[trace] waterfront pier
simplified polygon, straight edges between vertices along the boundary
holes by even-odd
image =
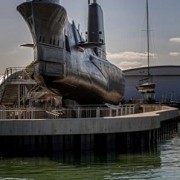
[[[1,110],[0,113],[0,157],[33,156],[52,156],[57,155],[63,158],[65,156],[70,153],[73,158],[74,156],[92,153],[98,155],[109,152],[119,153],[117,154],[126,153],[133,153],[156,150],[158,143],[159,143],[171,137],[178,130],[179,110],[175,108],[158,105],[147,105],[141,106],[141,110],[144,113],[137,113],[137,107],[132,105],[127,107],[123,106],[118,109],[104,108],[99,107],[90,109],[89,107],[85,113],[82,113],[82,109],[73,109],[77,116],[74,118],[74,113],[70,115],[70,108],[62,111],[69,116],[57,117],[58,111],[52,113],[46,112],[39,112],[32,109],[20,110],[21,109]],[[32,119],[32,117],[36,117],[41,114],[47,118]],[[119,113],[121,112],[130,112],[126,115],[117,115],[114,113]],[[10,114],[15,114],[18,116],[10,116]],[[79,117],[81,113],[83,116]],[[46,113],[46,117],[43,113]],[[3,119],[5,117],[8,119]]]

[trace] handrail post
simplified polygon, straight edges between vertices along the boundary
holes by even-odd
[[[96,112],[96,117],[100,117],[100,112],[99,107],[97,107]]]
[[[109,112],[109,116],[112,117],[112,109],[110,107]]]
[[[80,107],[78,107],[77,110],[77,117],[80,118]]]
[[[118,109],[116,109],[116,116],[118,116]]]

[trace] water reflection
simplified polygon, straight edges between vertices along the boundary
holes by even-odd
[[[0,162],[0,180],[66,180],[113,180],[142,179],[165,180],[174,179],[172,180],[180,179],[180,136],[175,136],[175,137],[158,146],[158,150],[156,152],[152,152],[132,155],[132,154],[117,155],[113,153],[114,154],[101,154],[101,156],[97,156],[89,152],[84,156],[80,158],[77,155],[76,160],[77,161],[71,162],[73,158],[69,151],[67,155],[66,162],[62,157],[58,156],[51,158],[35,158],[1,159]]]
[[[149,170],[160,168],[161,161],[160,157],[160,153],[155,153],[151,154],[131,155],[119,155],[115,161],[104,159],[103,162],[98,160],[90,163],[74,163],[73,165],[63,164],[60,162],[47,159],[0,159],[0,180],[8,179],[13,178],[11,179],[30,180],[47,180],[45,179],[52,180],[61,179],[65,180],[76,179],[81,180],[104,179],[108,180],[109,179],[119,179],[121,176],[121,179],[126,179],[131,177],[140,176],[144,174],[148,174]],[[151,176],[151,173],[148,175]],[[99,158],[94,158],[97,159]]]

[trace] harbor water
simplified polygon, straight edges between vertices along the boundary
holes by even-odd
[[[105,157],[93,157],[93,161],[82,162],[76,161],[69,163],[63,163],[57,158],[17,158],[13,158],[9,159],[1,157],[0,162],[0,180],[60,180],[58,179],[67,180],[75,179],[78,180],[119,180],[136,179],[171,180],[180,180],[180,136],[178,132],[173,137],[158,145],[157,150],[158,151],[138,154],[121,154],[116,156],[111,154]],[[88,159],[91,160],[90,156]]]

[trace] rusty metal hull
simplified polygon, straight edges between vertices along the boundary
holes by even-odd
[[[34,0],[35,1],[26,2],[18,6],[17,9],[23,17],[28,25],[32,35],[34,43],[34,58],[35,62],[34,71],[34,77],[38,84],[48,89],[52,92],[61,96],[65,99],[69,99],[74,100],[80,104],[99,104],[104,103],[117,104],[121,101],[124,91],[124,76],[121,70],[107,60],[96,55],[94,49],[87,44],[86,46],[81,36],[74,23],[69,23],[68,20],[66,11],[62,6],[47,0],[45,2],[41,1],[41,2]],[[90,44],[93,46],[94,42]]]

